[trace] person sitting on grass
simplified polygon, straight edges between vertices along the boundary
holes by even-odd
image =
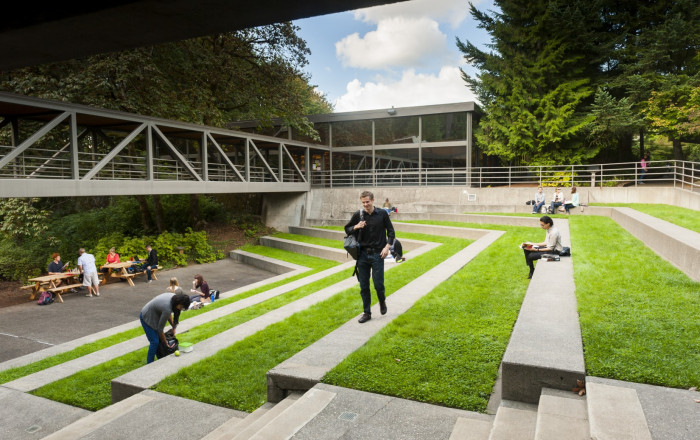
[[[204,303],[204,299],[205,300],[210,298],[210,289],[207,282],[203,278],[201,274],[195,274],[193,282],[193,287],[190,292],[195,294],[190,297],[191,301],[195,302],[196,301]],[[198,293],[197,289],[201,289]]]
[[[180,289],[181,290],[178,279],[175,277],[171,277],[170,280],[169,285],[166,290],[173,293],[178,289]]]
[[[160,342],[167,345],[167,340],[164,331],[165,325],[168,321],[172,328],[173,335],[175,335],[181,311],[189,308],[190,304],[190,298],[182,292],[182,289],[177,288],[175,293],[166,292],[157,296],[147,303],[142,309],[140,315],[140,322],[149,341],[149,346],[147,356],[147,363],[151,363],[155,360]]]
[[[526,262],[530,270],[529,271],[528,279],[531,279],[535,271],[534,260],[541,259],[544,254],[549,253],[558,255],[562,250],[561,235],[557,228],[553,227],[553,221],[550,217],[545,215],[540,218],[540,224],[541,228],[546,230],[546,238],[545,242],[538,243],[526,242],[522,243],[521,247],[524,251]]]

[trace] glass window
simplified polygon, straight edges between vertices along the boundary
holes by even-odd
[[[466,146],[462,145],[463,146],[439,147],[426,147],[422,148],[422,168],[462,168],[466,167]]]
[[[348,121],[334,122],[332,125],[332,131],[333,147],[361,146],[372,145],[372,122],[369,120],[361,120],[359,121]]]
[[[305,142],[323,145],[328,145],[329,123],[322,122],[313,124],[314,129],[316,130],[320,139],[315,139],[310,136],[300,133],[298,129],[293,128],[292,135],[293,139]]]
[[[406,148],[404,149],[375,149],[375,155],[376,169],[378,170],[395,169],[404,168],[402,169],[419,168],[419,148]]]
[[[424,141],[429,142],[435,142],[457,140],[466,140],[466,112],[451,113],[422,116],[422,136]]]
[[[408,143],[418,143],[419,139],[419,116],[412,116],[410,117],[401,117],[378,119],[375,122],[375,145],[381,145]]]

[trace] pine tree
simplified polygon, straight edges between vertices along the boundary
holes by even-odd
[[[539,0],[535,2],[516,0],[495,1],[501,12],[482,13],[470,4],[471,14],[491,36],[490,53],[485,52],[468,42],[458,40],[457,44],[467,60],[481,71],[473,78],[463,71],[463,78],[477,95],[486,114],[481,120],[476,133],[478,145],[488,154],[496,155],[506,160],[520,160],[529,164],[579,163],[595,155],[597,151],[588,147],[584,141],[584,130],[593,118],[586,112],[586,106],[590,104],[594,90],[593,81],[600,58],[596,48],[596,33],[599,22],[591,1]]]

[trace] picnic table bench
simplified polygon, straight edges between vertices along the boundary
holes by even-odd
[[[107,268],[108,272],[104,278],[103,283],[106,283],[108,279],[124,279],[133,287],[135,286],[133,282],[132,278],[137,275],[143,274],[145,272],[129,272],[128,268],[134,265],[142,264],[138,261],[125,261],[123,262],[106,264],[101,267],[103,268]],[[151,270],[153,279],[157,281],[156,273],[162,266],[157,266]]]
[[[59,301],[63,304],[63,300],[60,294],[70,290],[82,286],[82,284],[78,283],[67,284],[59,286],[57,283],[62,280],[69,280],[74,278],[80,274],[67,271],[66,273],[46,275],[29,279],[28,282],[34,282],[34,284],[22,287],[21,289],[33,289],[29,300],[34,300],[37,294],[43,289],[50,292],[55,293]],[[44,287],[48,285],[48,289]]]

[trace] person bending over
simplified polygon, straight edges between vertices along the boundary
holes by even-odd
[[[540,218],[540,225],[542,229],[546,230],[546,238],[544,242],[539,243],[525,242],[521,244],[525,255],[526,264],[528,265],[529,269],[528,279],[532,278],[535,269],[534,264],[534,260],[540,259],[542,255],[547,253],[552,254],[558,254],[562,251],[561,235],[557,228],[553,226],[553,221],[550,217],[545,215]]]
[[[167,340],[164,331],[165,325],[169,322],[172,328],[173,335],[175,335],[181,311],[187,309],[190,304],[190,299],[179,287],[175,293],[166,292],[157,296],[147,303],[142,309],[140,315],[140,322],[149,341],[149,346],[147,356],[147,363],[152,363],[155,359],[160,341],[167,345]]]

